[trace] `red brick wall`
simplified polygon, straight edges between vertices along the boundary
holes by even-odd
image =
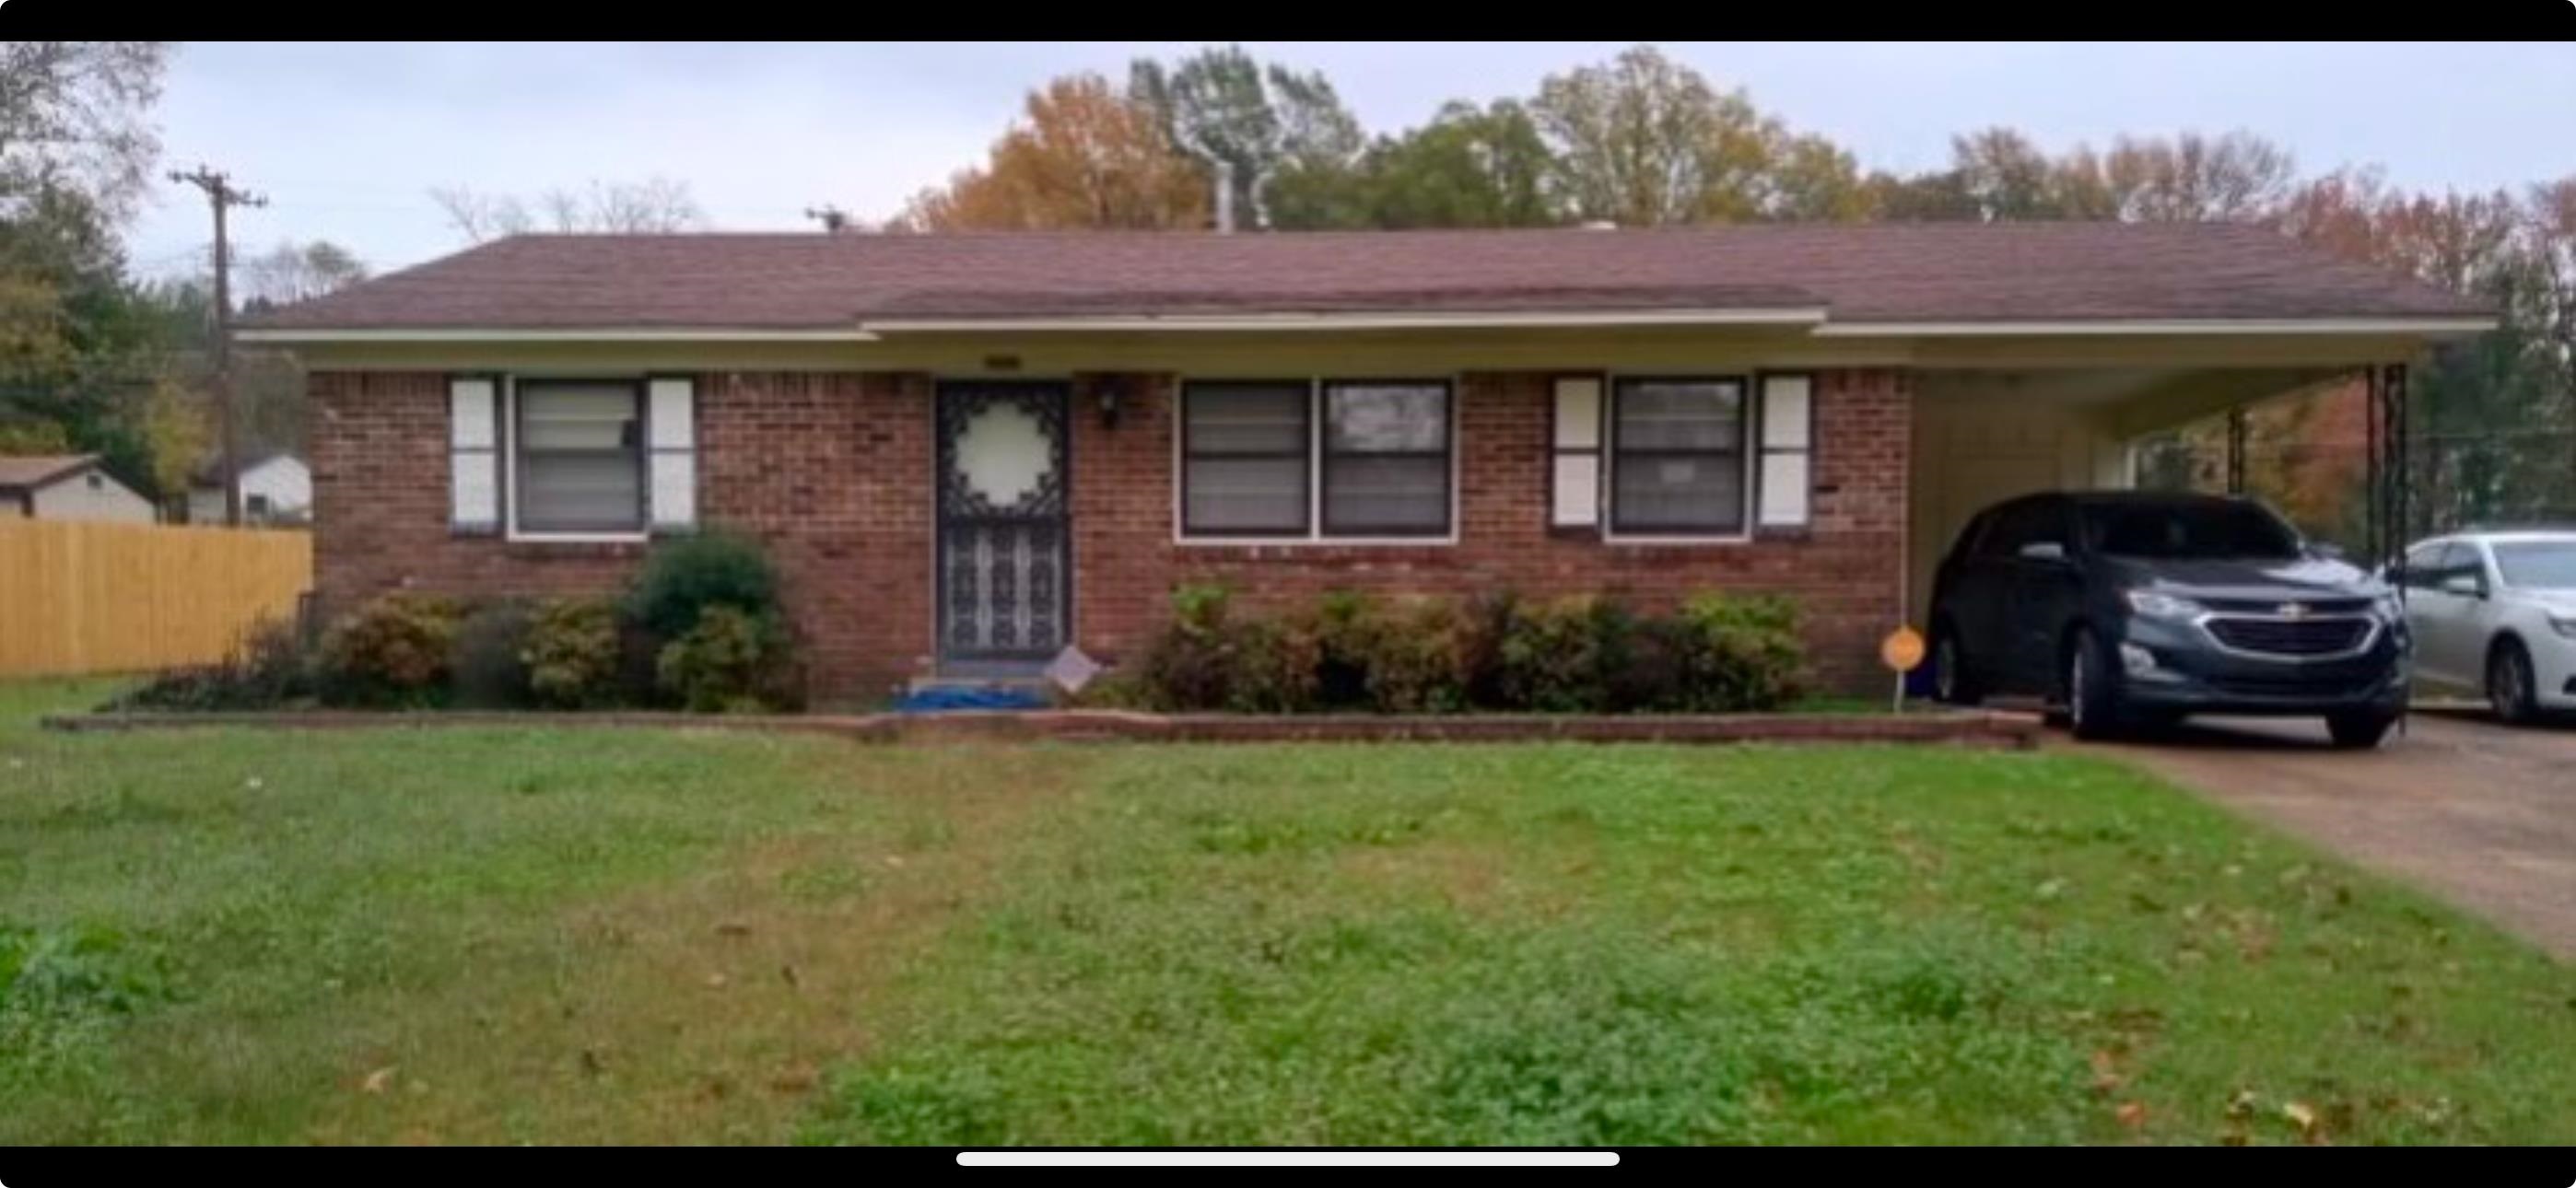
[[[869,696],[928,666],[931,524],[929,385],[926,377],[851,373],[754,373],[697,376],[701,509],[708,522],[748,531],[764,540],[778,561],[817,696]],[[388,589],[421,588],[472,596],[530,596],[615,590],[633,570],[643,547],[629,544],[510,543],[491,536],[455,536],[449,531],[447,379],[432,373],[321,373],[312,375],[317,590],[327,615]]]
[[[1455,544],[1412,546],[1198,546],[1173,543],[1173,407],[1168,380],[1134,376],[1118,427],[1104,430],[1091,415],[1073,418],[1076,621],[1081,645],[1105,657],[1130,649],[1161,620],[1173,584],[1222,580],[1253,604],[1289,605],[1333,589],[1456,594],[1507,589],[1535,598],[1600,589],[1653,609],[1708,588],[1776,591],[1794,596],[1805,609],[1817,676],[1832,688],[1873,692],[1884,680],[1875,645],[1901,614],[1910,397],[1904,374],[1888,370],[1821,373],[1817,386],[1814,520],[1804,538],[1673,546],[1624,545],[1552,534],[1547,527],[1551,378],[1539,373],[1491,373],[1466,376],[1459,393],[1459,539]]]
[[[1089,399],[1076,398],[1071,419],[1074,609],[1078,642],[1106,658],[1131,649],[1161,619],[1173,584],[1226,579],[1253,600],[1284,604],[1335,588],[1457,594],[1506,588],[1539,597],[1599,588],[1654,607],[1711,587],[1791,593],[1805,606],[1819,676],[1836,688],[1875,690],[1874,644],[1896,615],[1901,598],[1909,392],[1902,372],[1862,371],[1818,376],[1815,523],[1802,538],[1700,546],[1626,546],[1550,534],[1546,526],[1550,381],[1541,374],[1473,374],[1460,389],[1460,541],[1447,546],[1177,546],[1172,539],[1172,404],[1167,382],[1131,378],[1118,427],[1102,428]],[[701,506],[708,521],[758,534],[778,558],[818,696],[863,698],[930,667],[932,640],[931,384],[925,376],[846,373],[754,373],[699,376]],[[312,376],[317,586],[327,614],[384,590],[413,587],[470,595],[533,595],[614,589],[636,565],[639,546],[531,544],[453,535],[448,531],[446,383],[440,374],[321,372]]]

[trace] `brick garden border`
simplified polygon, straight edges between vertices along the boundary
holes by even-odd
[[[1716,743],[1902,743],[2021,749],[2035,747],[2042,723],[2036,715],[1996,711],[1931,711],[1888,714],[1566,715],[1502,714],[1444,715],[1300,715],[1162,714],[1109,710],[966,711],[925,714],[805,715],[701,715],[663,712],[367,711],[316,710],[264,712],[118,712],[48,716],[44,727],[68,733],[223,727],[316,729],[511,727],[724,730],[822,734],[873,742],[1027,741],[1312,742],[1390,741],[1457,742],[1538,741]]]

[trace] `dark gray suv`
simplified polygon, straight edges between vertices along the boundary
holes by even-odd
[[[2303,539],[2276,514],[2252,500],[2185,494],[2092,492],[2039,494],[2006,501],[1975,516],[1937,569],[1930,626],[1936,690],[1945,701],[1971,705],[1988,693],[2037,695],[2063,707],[2078,738],[2110,737],[2131,726],[2170,723],[2192,713],[2322,716],[2339,746],[2374,747],[2401,714],[2407,697],[2409,640],[2399,601],[2378,578]]]

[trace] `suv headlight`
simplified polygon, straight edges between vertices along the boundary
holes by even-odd
[[[2148,617],[2179,620],[2187,620],[2202,613],[2203,607],[2195,601],[2150,590],[2135,589],[2124,592],[2125,601],[2134,613]]]
[[[2547,617],[2552,629],[2563,638],[2576,639],[2576,616],[2553,614]]]
[[[2400,596],[2394,591],[2387,591],[2379,595],[2375,600],[2375,608],[2381,617],[2390,622],[2402,621],[2404,614],[2404,607]]]

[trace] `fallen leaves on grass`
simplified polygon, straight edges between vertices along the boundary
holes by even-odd
[[[2089,1061],[2095,1075],[2092,1086],[2095,1094],[2107,1096],[2125,1084],[2125,1078],[2117,1072],[2115,1054],[2106,1048],[2094,1052]]]

